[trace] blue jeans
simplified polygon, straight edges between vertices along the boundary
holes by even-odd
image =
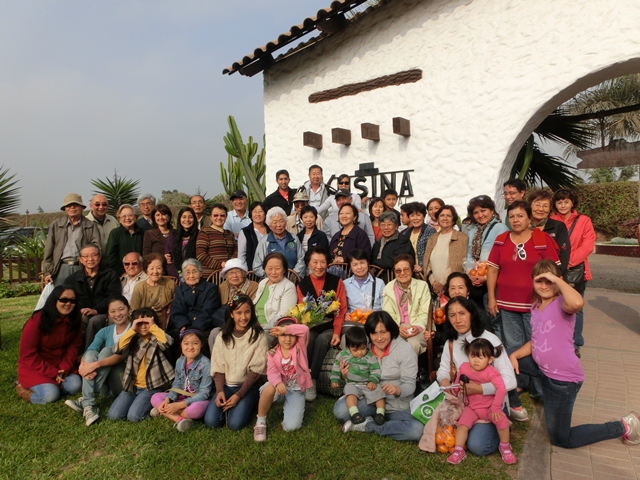
[[[113,395],[118,396],[121,391],[122,379],[125,365],[123,361],[110,367],[103,367],[98,369],[93,380],[82,379],[82,403],[84,407],[91,406],[96,404],[96,399],[106,381],[117,389]],[[88,363],[93,362],[107,358],[113,354],[111,347],[106,347],[99,352],[95,351],[87,351],[84,355],[84,361]]]
[[[496,428],[493,423],[477,423],[469,430],[467,442],[467,447],[469,452],[477,456],[487,456],[497,451],[499,444],[499,436]]]
[[[76,374],[70,374],[65,377],[65,381],[60,384],[48,383],[40,384],[32,386],[29,389],[33,392],[30,398],[30,402],[34,404],[43,404],[55,402],[59,399],[61,395],[72,395],[77,393],[80,389],[82,385],[82,378]]]
[[[210,402],[204,416],[204,421],[205,425],[211,428],[218,428],[223,427],[226,423],[229,429],[236,431],[245,427],[249,422],[257,406],[259,397],[259,391],[257,386],[253,385],[242,399],[238,403],[236,406],[224,412],[221,408],[216,405],[215,396]],[[242,387],[232,387],[225,385],[224,390],[225,397],[228,399]]]
[[[502,322],[502,316],[500,310],[495,317],[488,313],[488,293],[484,293],[483,300],[484,308],[487,313],[489,317],[492,330],[495,335],[505,344]]]
[[[560,381],[549,378],[541,372],[532,357],[528,356],[518,360],[520,370],[533,377],[537,376],[541,380],[546,424],[551,444],[565,448],[577,448],[604,440],[618,438],[622,436],[625,430],[621,421],[609,422],[602,424],[589,424],[571,427],[571,422],[573,407],[578,393],[582,385],[582,381],[577,383]]]
[[[133,392],[122,391],[118,396],[111,406],[108,412],[109,419],[113,421],[120,420],[127,420],[131,422],[137,422],[143,420],[148,417],[152,407],[150,400],[153,394],[160,392],[162,389],[143,389],[133,386]]]
[[[284,403],[284,415],[282,425],[284,431],[293,431],[301,428],[305,410],[305,398],[304,393],[298,390],[293,390],[287,386],[287,393],[284,395],[276,394],[274,398],[274,403]]]
[[[584,313],[582,308],[580,311],[576,313],[576,320],[574,330],[574,347],[577,349],[584,345],[584,339],[582,335],[583,330],[584,318]],[[584,282],[581,286],[579,285],[576,289],[581,295],[584,298],[585,291],[587,282]]]
[[[531,340],[531,325],[530,321],[531,317],[530,313],[517,312],[505,310],[501,310],[505,346],[510,349],[518,349]],[[518,387],[523,388],[528,387],[531,398],[539,398],[542,394],[542,388],[540,382],[535,378],[530,380],[526,374],[521,373],[517,376],[518,382]]]
[[[423,433],[424,426],[421,422],[414,418],[408,410],[399,410],[401,411],[387,412],[385,416],[385,423],[382,425],[378,425],[373,421],[368,422],[366,428],[367,433],[374,432],[382,436],[388,437],[398,441],[419,441]],[[346,397],[344,396],[338,400],[334,406],[334,416],[343,423],[350,419],[350,415],[346,403]],[[372,417],[376,412],[375,404],[369,405],[365,398],[358,400],[357,406],[361,414],[366,417]]]

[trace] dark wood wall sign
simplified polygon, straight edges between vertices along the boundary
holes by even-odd
[[[413,69],[400,72],[390,75],[383,76],[367,81],[344,85],[339,87],[314,93],[309,96],[309,103],[318,103],[326,101],[333,100],[343,97],[356,95],[360,93],[390,86],[395,86],[410,83],[414,83],[422,79],[422,69]]]

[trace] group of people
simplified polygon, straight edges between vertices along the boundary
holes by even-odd
[[[553,444],[571,448],[618,436],[630,443],[640,443],[640,417],[632,411],[618,422],[571,427],[571,411],[584,377],[580,364],[583,295],[590,273],[587,257],[594,249],[595,233],[588,217],[577,212],[578,199],[571,190],[528,192],[520,179],[503,184],[508,218],[502,224],[494,200],[483,194],[469,200],[464,220],[443,199],[405,203],[396,211],[397,193],[387,189],[380,198],[364,199],[351,191],[349,175],[339,176],[337,192],[324,185],[321,166],[309,168],[309,181],[297,191],[289,187],[289,172],[277,171],[278,189],[261,202],[249,203],[243,190],[231,194],[232,211],[222,204],[213,204],[207,217],[205,200],[196,194],[179,213],[174,227],[172,210],[147,193],[138,199],[139,219],[132,205],[119,206],[118,220],[106,214],[109,205],[104,195],[93,196],[87,217],[79,194],[66,195],[62,207],[68,216],[52,223],[47,239],[43,267],[44,280],[55,286],[43,306],[26,322],[21,340],[16,391],[23,399],[39,405],[82,391],[82,397],[64,402],[91,425],[101,417],[95,398],[106,392],[116,397],[107,414],[111,420],[164,416],[183,432],[199,419],[210,428],[244,429],[257,412],[254,440],[266,441],[266,417],[273,402],[284,402],[283,428],[288,431],[302,427],[306,401],[316,399],[318,378],[330,347],[341,347],[330,376],[333,388],[345,383],[344,396],[335,403],[334,413],[345,431],[371,431],[398,440],[419,440],[427,431],[408,409],[427,347],[440,361],[436,376],[440,386],[469,398],[458,424],[457,446],[447,461],[458,464],[467,454],[486,455],[499,450],[506,463],[516,462],[509,443],[508,420],[528,421],[518,395],[525,389],[545,403],[547,427]],[[317,299],[331,291],[340,305],[325,321],[310,328],[290,313],[304,299]],[[444,325],[435,326],[437,307],[444,309]],[[364,326],[351,321],[366,311]]]

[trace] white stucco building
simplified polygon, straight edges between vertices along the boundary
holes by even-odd
[[[307,179],[307,166],[316,163],[325,168],[325,178],[342,173],[353,175],[362,163],[373,162],[380,172],[409,170],[415,199],[425,200],[436,195],[461,208],[471,196],[484,193],[498,198],[517,153],[533,129],[557,106],[581,91],[612,77],[640,71],[640,1],[632,0],[387,0],[346,22],[341,14],[362,1],[335,1],[329,7],[226,69],[224,73],[264,74],[265,130],[268,144],[267,175],[270,180],[278,168],[289,168],[294,186]],[[393,133],[392,118],[400,117],[410,121],[410,137]],[[379,124],[379,141],[365,139],[360,135],[362,123]],[[303,32],[312,32],[316,27],[325,31],[317,38],[287,52]],[[333,128],[351,130],[350,146],[331,142]],[[303,145],[304,131],[322,135],[322,149]],[[273,53],[288,44],[279,57]]]

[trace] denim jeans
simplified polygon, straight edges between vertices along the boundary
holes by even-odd
[[[276,394],[274,398],[274,403],[284,403],[283,413],[284,415],[282,426],[284,431],[293,431],[301,428],[305,410],[305,398],[304,393],[299,390],[293,390],[287,386],[287,393],[284,395]]]
[[[423,433],[424,426],[421,422],[414,418],[408,410],[399,410],[401,411],[387,412],[385,416],[385,423],[382,425],[378,425],[374,422],[368,422],[366,429],[367,433],[374,432],[382,436],[388,437],[398,441],[419,441]],[[350,419],[350,415],[346,403],[346,397],[344,396],[338,400],[334,406],[334,416],[343,423]],[[376,412],[375,404],[368,405],[365,398],[358,400],[357,406],[361,414],[366,417],[372,417]]]
[[[133,392],[122,391],[118,396],[111,406],[108,412],[109,419],[113,421],[120,420],[127,420],[131,422],[137,422],[143,420],[148,417],[152,407],[150,400],[153,394],[162,391],[159,389],[143,389],[133,386]]]
[[[486,292],[483,297],[483,302],[484,308],[490,320],[491,327],[495,335],[505,344],[502,322],[502,315],[500,310],[495,317],[488,313],[488,295]]]
[[[575,383],[555,380],[548,377],[541,372],[532,357],[530,356],[519,359],[519,369],[531,376],[536,376],[541,379],[546,424],[551,444],[565,448],[575,448],[595,443],[604,440],[618,438],[622,436],[625,430],[621,421],[609,422],[602,424],[589,424],[571,427],[571,422],[573,407],[578,393],[582,385],[582,382]]]
[[[531,325],[530,321],[531,317],[531,313],[516,312],[505,310],[501,310],[505,346],[510,349],[518,349],[526,343],[531,340]],[[542,388],[539,380],[535,378],[531,379],[525,374],[521,372],[517,377],[519,388],[528,388],[532,398],[539,398],[542,394]]]
[[[236,406],[224,412],[221,408],[216,405],[215,396],[211,399],[204,416],[204,421],[205,425],[211,428],[218,428],[223,427],[226,423],[229,429],[236,431],[245,427],[250,421],[258,403],[259,395],[259,391],[257,386],[253,385],[242,399],[238,403]],[[232,387],[225,385],[224,390],[225,397],[228,399],[242,387]]]
[[[580,311],[576,313],[576,320],[574,330],[574,347],[577,349],[584,345],[584,339],[582,335],[583,330],[584,318],[584,313],[582,308]],[[586,281],[582,284],[577,286],[576,290],[580,293],[583,299],[586,287]]]
[[[82,386],[82,378],[76,374],[70,374],[65,377],[65,381],[60,384],[48,383],[40,384],[32,386],[29,388],[33,393],[30,398],[30,402],[34,404],[43,404],[55,402],[59,399],[61,395],[72,395],[78,392]]]
[[[109,367],[103,367],[98,369],[93,380],[82,379],[82,403],[83,407],[95,405],[96,399],[100,394],[103,386],[108,379],[110,384],[119,384],[120,388],[115,393],[116,397],[121,391],[122,380],[124,369],[124,361],[120,363]],[[96,351],[87,351],[84,355],[84,361],[88,363],[104,359],[110,357],[113,353],[112,347],[105,347],[99,353]]]

